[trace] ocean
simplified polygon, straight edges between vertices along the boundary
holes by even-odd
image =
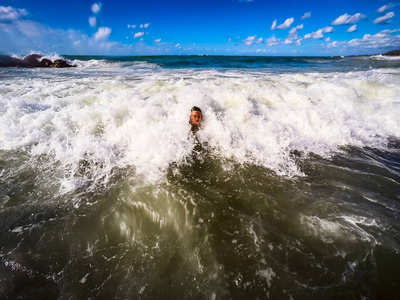
[[[75,68],[0,68],[0,278],[0,299],[399,299],[400,289],[400,59],[380,56],[330,57],[264,57],[194,56],[116,57],[64,56]],[[188,122],[192,106],[201,107],[204,116],[201,129],[193,135]]]

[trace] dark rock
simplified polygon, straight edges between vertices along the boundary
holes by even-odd
[[[15,58],[8,56],[2,56],[4,55],[0,56],[0,67],[22,67],[23,65],[22,61],[16,58]]]
[[[71,67],[71,65],[70,65],[65,61],[61,59],[56,59],[53,63],[52,67],[60,68]]]
[[[38,68],[46,68],[51,67],[58,68],[75,67],[75,65],[71,65],[66,61],[62,59],[57,59],[52,61],[38,54],[31,54],[21,59],[8,56],[0,56],[0,67],[15,67]]]
[[[37,67],[41,67],[41,62],[40,60],[41,56],[37,54],[27,55],[22,61],[23,63],[26,67],[34,68]]]
[[[41,65],[43,65],[45,67],[52,67],[53,63],[51,60],[45,58],[41,60]]]
[[[390,51],[386,53],[385,53],[381,55],[388,56],[400,56],[400,50],[396,50],[394,51]]]

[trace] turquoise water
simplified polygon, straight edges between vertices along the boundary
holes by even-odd
[[[229,69],[247,70],[249,69],[276,72],[310,72],[314,71],[321,72],[335,72],[364,71],[373,69],[392,68],[396,69],[400,67],[400,60],[392,57],[373,56],[331,57],[290,57],[284,56],[280,57],[248,56],[146,56],[124,57],[78,56],[66,56],[66,58],[88,61],[92,59],[118,63],[125,63],[128,67],[130,63],[143,62],[160,66],[169,69],[211,69],[216,69],[220,70]]]
[[[4,299],[357,299],[396,299],[399,293],[400,267],[400,149],[399,145],[400,85],[399,60],[376,57],[316,58],[278,57],[67,57],[77,67],[69,69],[34,69],[0,68],[0,123],[4,129],[0,134],[0,293]],[[202,129],[194,136],[190,131],[188,116],[192,105],[200,106],[205,114]]]

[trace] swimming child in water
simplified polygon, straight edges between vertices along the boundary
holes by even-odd
[[[191,126],[191,130],[192,132],[196,132],[199,130],[199,126],[202,119],[202,113],[200,108],[196,106],[194,106],[191,110],[191,114],[190,118],[189,123]]]

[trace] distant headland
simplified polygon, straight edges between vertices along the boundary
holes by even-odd
[[[62,68],[75,67],[75,65],[72,65],[63,59],[57,59],[53,60],[45,58],[41,55],[37,54],[32,54],[22,58],[18,58],[4,55],[0,55],[0,67],[14,67],[37,68]]]
[[[381,55],[386,56],[400,56],[400,50],[396,50],[394,51],[390,51],[383,54]]]

